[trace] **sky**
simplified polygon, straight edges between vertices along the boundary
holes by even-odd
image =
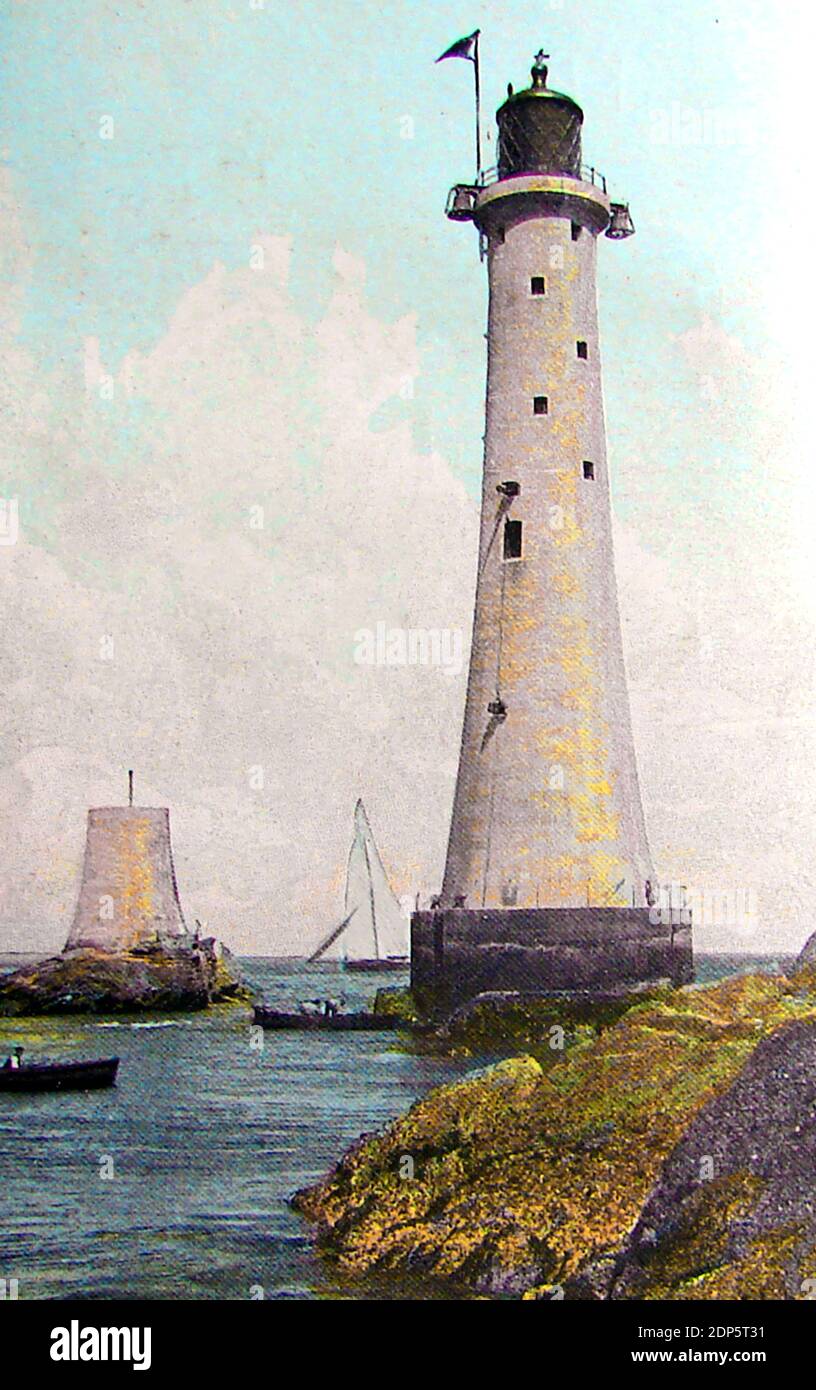
[[[645,811],[657,873],[698,893],[697,947],[746,951],[797,950],[813,927],[815,625],[811,416],[807,12],[799,3],[697,0],[682,6],[571,0],[477,5],[258,0],[8,0],[0,6],[0,500],[18,505],[18,533],[0,536],[0,863],[0,949],[57,949],[66,936],[77,893],[87,807],[122,802],[133,766],[139,802],[169,806],[182,904],[238,951],[277,954],[309,948],[338,916],[355,800],[362,796],[396,892],[426,895],[440,886],[467,669],[359,665],[354,634],[379,625],[463,633],[466,653],[474,582],[484,397],[486,281],[473,230],[443,217],[448,187],[473,176],[473,77],[468,63],[433,61],[457,37],[481,28],[484,163],[494,163],[495,112],[509,80],[522,87],[539,46],[551,54],[550,80],[584,107],[584,155],[630,205],[637,236],[599,246],[599,294],[620,602]]]

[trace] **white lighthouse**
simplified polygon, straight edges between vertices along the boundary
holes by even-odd
[[[582,111],[572,99],[547,86],[547,68],[539,54],[528,90],[510,96],[498,113],[499,143],[497,178],[472,192],[454,191],[451,215],[471,217],[486,242],[489,281],[488,358],[483,494],[471,666],[460,763],[443,890],[444,903],[465,896],[468,906],[644,905],[652,874],[640,799],[622,651],[614,569],[596,296],[598,234],[632,230],[624,208],[614,214],[601,176],[581,165]]]
[[[473,221],[487,260],[489,287],[486,420],[477,582],[470,667],[461,748],[443,884],[432,914],[417,914],[414,927],[415,983],[424,984],[431,966],[451,983],[451,959],[476,976],[481,988],[529,987],[530,974],[557,989],[668,974],[687,978],[691,968],[690,932],[667,943],[651,909],[656,894],[639,789],[623,655],[614,568],[596,292],[596,260],[600,235],[619,240],[634,232],[627,206],[609,201],[604,177],[582,163],[582,111],[573,99],[550,88],[544,54],[536,56],[529,89],[509,95],[498,112],[498,165],[474,185],[456,185],[446,211],[454,221]]]

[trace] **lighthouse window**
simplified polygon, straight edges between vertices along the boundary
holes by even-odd
[[[581,233],[581,226],[577,223],[573,221],[571,224],[571,232],[572,240],[576,242],[579,238]]]
[[[576,342],[577,356],[580,359],[587,360],[588,356],[588,345],[586,341],[579,341]]]
[[[504,244],[505,240],[505,230],[504,226],[498,226],[496,229],[495,239],[497,244]]]
[[[545,277],[541,276],[533,276],[531,279],[531,295],[544,295],[546,291]]]
[[[543,415],[548,414],[548,397],[542,395],[533,397],[533,413],[537,415]]]
[[[595,467],[593,462],[584,460],[583,463],[583,476],[585,480],[594,480],[595,476]]]
[[[522,555],[522,521],[509,519],[505,521],[504,538],[504,547],[503,556],[505,560],[519,559]]]

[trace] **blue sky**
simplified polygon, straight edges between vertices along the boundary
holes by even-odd
[[[336,241],[366,259],[368,301],[385,315],[416,312],[426,364],[410,414],[418,436],[447,449],[472,484],[478,476],[478,377],[460,369],[479,349],[484,313],[484,278],[474,271],[473,235],[445,223],[440,213],[449,183],[469,174],[472,161],[471,72],[465,63],[432,63],[451,37],[481,25],[485,130],[493,134],[493,113],[509,77],[520,85],[539,40],[552,54],[551,79],[585,106],[585,154],[609,176],[615,194],[630,199],[639,237],[601,257],[607,392],[618,439],[625,428],[625,379],[631,371],[644,375],[647,389],[674,402],[686,386],[666,350],[666,332],[681,333],[708,312],[759,352],[767,337],[762,298],[746,292],[762,278],[768,226],[731,238],[723,259],[723,229],[754,223],[757,209],[748,167],[773,167],[780,89],[773,79],[779,27],[778,7],[748,0],[659,7],[637,3],[506,4],[469,11],[452,4],[281,4],[175,3],[162,7],[72,0],[4,7],[2,113],[7,159],[24,186],[36,263],[22,324],[25,339],[42,360],[59,360],[79,334],[98,336],[114,363],[133,346],[147,344],[164,331],[181,292],[216,260],[242,265],[256,230],[280,231],[294,236],[293,287],[303,313],[318,317],[329,293],[330,255]],[[99,120],[108,114],[116,121],[113,140],[99,139]],[[413,139],[401,139],[406,115],[413,121]],[[693,121],[708,122],[696,140]]]
[[[384,731],[351,756],[373,696],[338,654],[366,601],[378,621],[410,608],[415,621],[467,622],[472,512],[481,472],[486,283],[472,230],[443,218],[447,189],[473,171],[472,70],[464,62],[433,63],[455,38],[481,27],[485,164],[493,163],[494,112],[509,80],[522,86],[539,45],[551,53],[550,80],[584,107],[584,158],[607,174],[613,196],[629,201],[638,235],[599,247],[601,326],[616,517],[632,550],[621,588],[650,833],[665,872],[774,885],[770,900],[789,940],[800,932],[800,899],[788,891],[813,830],[798,773],[812,698],[812,575],[807,529],[814,503],[798,469],[808,389],[793,213],[806,159],[804,7],[759,0],[697,0],[684,6],[544,0],[542,4],[315,3],[104,0],[8,0],[0,6],[0,142],[6,218],[0,281],[8,306],[0,496],[19,497],[25,545],[0,555],[22,607],[8,636],[7,736],[0,763],[23,802],[5,826],[21,862],[55,853],[53,887],[11,884],[5,916],[59,924],[71,899],[83,807],[104,794],[105,765],[131,757],[145,767],[154,797],[185,804],[179,851],[194,891],[239,920],[242,942],[258,942],[268,910],[312,882],[327,914],[353,803],[366,776],[396,878],[432,889],[444,846],[462,691],[376,687]],[[276,615],[301,608],[320,678],[312,687],[317,724],[339,719],[335,744],[304,743],[296,779],[271,778],[268,804],[250,811],[238,788],[247,762],[280,760],[274,737],[302,696],[303,669],[276,630]],[[234,860],[265,863],[251,890],[224,882],[202,839],[214,797],[231,800],[245,827],[229,844]],[[73,629],[91,646],[114,613],[125,644],[162,653],[135,694],[133,666],[100,676]],[[679,732],[666,671],[688,680],[690,646],[704,628],[712,640],[705,673]],[[184,676],[202,697],[219,666],[230,695],[203,732],[194,730]],[[63,841],[52,799],[32,790],[45,765],[62,766],[63,820],[80,826]],[[365,523],[383,542],[362,554],[362,487],[378,497],[374,459],[393,490]],[[302,828],[315,846],[294,871],[288,835],[266,844],[271,819]],[[212,653],[211,634],[236,634],[242,592],[251,652]],[[791,816],[772,867],[756,867],[779,807]],[[246,550],[245,509],[260,500],[268,523]],[[428,560],[435,524],[466,539]],[[300,786],[328,777],[334,792],[300,802]],[[259,243],[270,257],[264,283],[247,268]],[[334,522],[343,563],[322,573]],[[260,753],[252,754],[245,729],[258,720]],[[277,641],[274,678],[257,674]],[[117,382],[112,399],[96,388],[97,373]],[[154,518],[151,536],[140,533],[132,515]],[[297,912],[284,909],[285,931],[297,934]],[[68,693],[57,718],[50,703],[63,685]],[[444,747],[431,727],[448,722]],[[755,805],[743,786],[765,788]]]

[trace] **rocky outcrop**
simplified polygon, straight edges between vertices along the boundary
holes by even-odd
[[[372,1008],[373,1013],[382,1016],[399,1018],[409,1025],[418,1025],[423,1022],[409,989],[402,987],[387,986],[379,988],[376,992]]]
[[[809,1238],[802,1224],[806,1203],[813,1199],[816,1168],[808,1147],[786,1180],[782,1169],[795,1158],[798,1130],[812,1124],[807,1072],[816,1077],[810,1050],[816,1023],[816,991],[806,979],[758,976],[729,979],[706,989],[685,989],[635,1004],[615,1022],[565,1027],[565,1052],[554,1048],[550,1019],[532,1057],[517,1059],[432,1092],[386,1129],[358,1143],[321,1183],[296,1195],[296,1206],[316,1223],[320,1247],[350,1273],[381,1271],[417,1272],[486,1293],[545,1298],[562,1291],[567,1298],[672,1297],[700,1275],[690,1254],[696,1231],[710,1240],[701,1297],[751,1297],[756,1286],[753,1238],[761,1241],[770,1286],[791,1297],[809,1269]],[[713,1176],[701,1183],[688,1166],[708,1156]],[[672,1202],[679,1202],[688,1222],[676,1229],[667,1223]],[[682,1246],[687,1252],[675,1267],[670,1259]],[[650,1249],[658,1261],[644,1275]]]
[[[673,993],[670,981],[663,979],[647,985],[622,986],[601,991],[572,991],[567,994],[536,995],[530,992],[506,991],[484,992],[468,1000],[446,1017],[434,1020],[423,1014],[410,988],[389,986],[378,990],[372,1008],[374,1013],[402,1019],[413,1034],[415,1045],[423,1051],[459,1056],[531,1049],[537,1054],[543,1047],[551,1062],[552,1051],[560,1048],[559,1037],[568,1032],[573,1041],[582,1035],[591,1037],[603,1027],[609,1026],[638,1003],[648,999],[656,1001],[669,999]]]
[[[459,1054],[501,1052],[510,1046],[540,1048],[543,1041],[549,1048],[560,1033],[568,1032],[573,1039],[588,1029],[591,1035],[612,1024],[636,1004],[646,999],[669,999],[673,992],[670,981],[663,979],[644,985],[623,986],[594,991],[573,991],[563,994],[539,995],[514,991],[490,991],[476,995],[434,1026],[433,1039],[439,1048]]]
[[[115,953],[90,949],[70,950],[0,978],[0,1015],[88,1013],[104,1014],[125,1012],[198,1010],[223,1000],[251,998],[230,961],[206,943],[173,948],[158,946],[137,948],[130,952]]]
[[[590,1267],[575,1283],[576,1294],[617,1299],[794,1299],[814,1295],[816,1284],[816,1019],[792,1022],[761,1042],[731,1086],[700,1110],[668,1159],[620,1256],[610,1265]]]

